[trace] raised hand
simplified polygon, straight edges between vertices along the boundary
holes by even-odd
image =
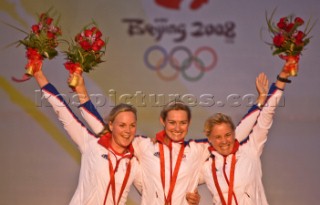
[[[69,74],[68,83],[69,84],[76,76],[77,80],[77,83],[73,89],[78,95],[79,101],[82,104],[88,101],[89,100],[89,96],[86,89],[84,80],[82,75],[75,72],[73,74]]]
[[[262,107],[264,104],[268,94],[269,84],[268,78],[267,77],[265,73],[260,73],[256,79],[256,89],[259,95],[257,99],[257,105],[260,107]]]

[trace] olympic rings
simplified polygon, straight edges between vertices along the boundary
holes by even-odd
[[[167,53],[165,49],[160,46],[153,46],[149,48],[148,48],[145,53],[144,57],[144,61],[148,68],[149,67],[151,69],[156,70],[164,68],[167,63]],[[164,57],[163,57],[164,59],[161,65],[157,66],[159,65],[154,66],[149,63],[149,58],[148,60],[149,54],[153,51],[155,50],[159,50],[162,53]]]
[[[196,67],[201,70],[207,71],[213,69],[217,62],[217,56],[215,52],[212,48],[208,47],[201,47],[197,49],[195,53],[195,56],[197,56],[201,53],[199,52],[205,51],[209,51],[207,52],[211,53],[212,57],[212,62],[209,66],[205,67],[202,65],[199,66],[198,62],[195,63]]]
[[[178,46],[174,48],[173,48],[169,55],[170,56],[169,60],[170,64],[174,69],[179,70],[184,70],[188,68],[191,64],[192,55],[191,51],[187,48],[183,46]],[[175,64],[173,61],[173,58],[174,54],[179,50],[181,50],[186,52],[188,56],[188,58],[184,61],[183,62],[181,68],[180,66]],[[187,63],[184,63],[185,62]]]
[[[199,70],[201,71],[197,76],[192,78],[192,77],[187,76],[186,72],[184,71],[186,70],[182,70],[181,72],[183,77],[187,80],[192,81],[196,81],[202,78],[204,74],[204,71],[203,70]],[[203,62],[202,62],[197,58],[192,58],[192,60],[196,62],[196,64],[200,62],[202,65],[202,67],[204,66]],[[199,62],[197,62],[198,60]]]
[[[157,75],[162,79],[166,81],[171,81],[177,78],[179,74],[179,70],[174,70],[177,71],[173,74],[175,75],[169,76],[164,76],[160,71],[161,68],[159,66],[159,69],[157,69]],[[163,65],[163,62],[162,63]]]
[[[144,58],[144,62],[147,67],[152,70],[156,71],[158,76],[163,80],[167,81],[171,81],[177,78],[180,72],[185,79],[189,81],[196,81],[202,78],[205,72],[212,70],[216,66],[217,62],[217,55],[213,48],[204,46],[197,49],[194,54],[185,46],[176,46],[170,51],[168,56],[167,51],[163,47],[156,45],[150,47],[145,51]],[[167,66],[168,63],[175,71],[172,76],[166,76],[161,73],[163,69]],[[197,69],[200,73],[193,77],[187,75],[187,69],[189,69],[193,63]],[[206,58],[200,58],[200,53],[208,53],[211,59],[210,64],[206,65],[202,59]],[[156,52],[160,52],[160,57],[155,63],[151,63],[151,55]],[[184,60],[180,64],[178,59],[183,58],[180,56],[183,55]]]

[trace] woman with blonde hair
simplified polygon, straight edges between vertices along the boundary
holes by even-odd
[[[84,125],[75,115],[54,86],[48,81],[41,69],[33,75],[41,89],[44,96],[52,106],[63,126],[66,131],[78,148],[81,153],[81,165],[78,184],[77,188],[69,205],[99,205],[103,204],[110,205],[125,205],[130,187],[135,179],[138,185],[139,175],[139,165],[134,155],[134,150],[131,144],[136,132],[137,120],[137,114],[136,110],[133,106],[125,104],[120,104],[116,106],[111,110],[107,123],[106,130],[98,137],[90,132]],[[85,96],[79,96],[80,101],[84,100]],[[84,108],[80,108],[82,111]]]
[[[259,102],[259,106],[261,110],[259,115],[254,125],[250,134],[246,138],[239,140],[235,134],[235,127],[230,117],[221,113],[215,114],[207,119],[204,125],[204,131],[211,145],[209,148],[211,156],[204,166],[202,172],[203,176],[208,188],[213,196],[212,203],[216,205],[267,205],[268,203],[264,191],[262,180],[261,155],[265,144],[267,140],[268,132],[272,125],[275,110],[283,94],[283,91],[288,80],[289,74],[284,71],[285,66],[278,76],[276,83],[272,84],[269,90],[267,100]],[[268,84],[266,76],[263,77],[265,83]]]

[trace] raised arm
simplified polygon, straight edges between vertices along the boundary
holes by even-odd
[[[52,106],[54,110],[57,115],[59,120],[63,125],[64,128],[72,139],[78,146],[82,153],[85,149],[85,141],[92,137],[92,135],[75,115],[65,101],[62,96],[52,84],[50,84],[47,78],[44,74],[42,70],[38,70],[34,75],[36,81],[41,89],[43,94],[48,101]]]
[[[273,118],[275,113],[276,108],[277,108],[283,94],[284,89],[287,83],[292,82],[288,79],[291,75],[285,71],[287,64],[285,64],[282,69],[282,70],[277,76],[277,81],[271,85],[266,102],[263,106],[260,114],[257,120],[257,122],[253,129],[252,133],[250,134],[250,138],[257,148],[258,154],[262,153],[264,143],[266,142],[269,130],[271,127],[273,122]]]
[[[79,80],[77,86],[74,87],[74,90],[79,98],[80,106],[79,106],[81,114],[83,117],[95,134],[97,134],[101,133],[104,129],[104,122],[101,116],[98,112],[93,104],[90,99],[86,88],[84,79],[83,79],[82,75],[76,73],[72,74],[77,76]],[[71,78],[71,75],[68,80],[69,82]]]
[[[256,89],[258,93],[258,96],[256,100],[256,104],[252,106],[237,126],[235,132],[236,139],[240,142],[240,143],[245,141],[248,137],[260,113],[260,111],[266,100],[268,92],[268,81],[267,77],[264,73],[260,73],[257,77],[255,82],[256,86]]]
[[[85,84],[84,80],[82,76],[83,75],[77,74],[79,73],[73,73],[75,74],[70,74],[68,80],[69,83],[70,81],[71,80],[73,75],[77,76],[78,80],[78,82],[77,86],[74,87],[74,90],[77,94],[80,104],[84,104],[88,102],[90,100]]]
[[[49,83],[48,79],[47,79],[42,70],[37,71],[35,74],[34,72],[34,77],[40,88],[42,88]]]

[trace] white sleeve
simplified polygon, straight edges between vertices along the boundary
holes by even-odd
[[[135,187],[141,196],[142,194],[142,174],[140,165],[138,161],[137,159],[137,162],[139,165],[136,166],[136,170],[137,169],[135,173],[136,173],[134,179],[133,183]]]
[[[86,147],[86,142],[92,137],[94,137],[86,128],[81,122],[75,115],[67,104],[64,100],[62,96],[55,88],[52,84],[48,84],[42,88],[42,92],[44,96],[52,106],[52,107],[54,111],[57,115],[59,120],[63,125],[64,128],[68,134],[75,143],[79,148],[79,149],[82,153],[85,151]]]
[[[246,140],[251,132],[255,124],[260,113],[260,110],[258,106],[254,105],[249,110],[246,115],[245,115],[237,126],[235,130],[235,136],[236,138],[240,143]]]
[[[92,130],[95,134],[99,134],[104,128],[104,122],[102,118],[98,112],[95,107],[90,100],[83,104],[79,106],[80,110],[82,116]]]
[[[139,160],[141,159],[141,155],[151,146],[153,146],[154,142],[152,142],[152,139],[146,136],[138,135],[136,135],[132,143],[132,145],[134,148],[134,154],[138,159]]]
[[[249,137],[252,141],[254,144],[256,148],[259,155],[261,155],[265,142],[266,142],[269,130],[271,127],[273,122],[273,118],[275,113],[275,109],[277,108],[281,98],[283,94],[283,91],[279,89],[273,84],[270,89],[269,94],[269,96],[258,117],[256,125],[254,127],[252,132]]]

